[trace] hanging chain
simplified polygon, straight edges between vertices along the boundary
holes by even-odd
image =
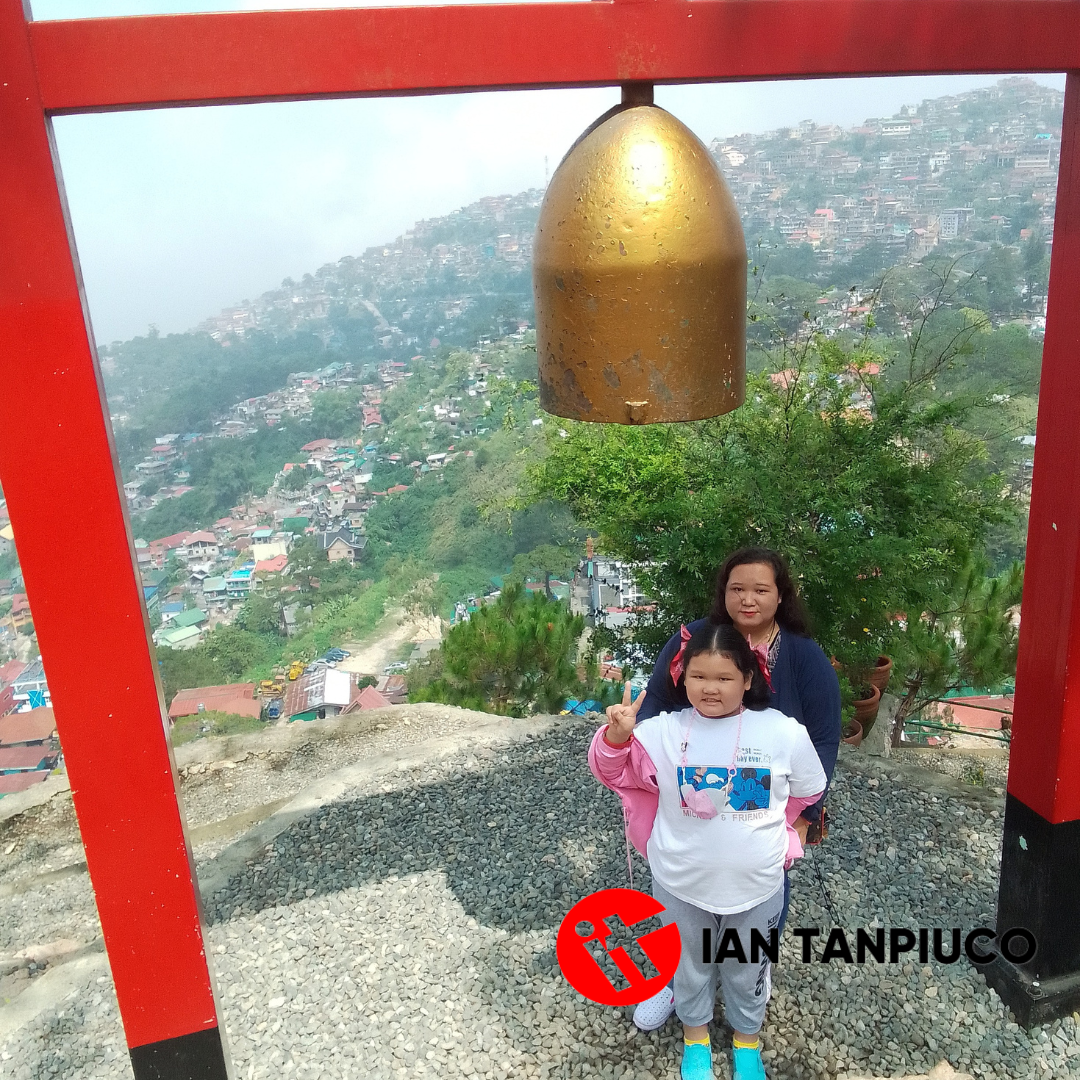
[[[839,926],[840,922],[826,885],[820,865],[815,857],[811,856],[812,848],[805,853],[812,858],[810,858],[821,892],[824,906],[829,915],[832,920],[834,926]]]

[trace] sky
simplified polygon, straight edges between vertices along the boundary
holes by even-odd
[[[53,121],[96,340],[103,344],[145,333],[151,324],[164,333],[186,330],[211,314],[370,246],[393,240],[418,219],[444,215],[481,197],[540,187],[582,129],[619,99],[618,88],[264,104],[61,117]],[[935,76],[656,87],[656,102],[676,115],[705,141],[744,132],[762,132],[808,120],[854,126],[869,117],[893,115],[902,105],[993,84],[996,76]],[[47,19],[274,7],[359,6],[326,0],[289,3],[162,0],[32,0],[34,18]],[[1064,89],[1064,75],[1039,75],[1038,82]]]

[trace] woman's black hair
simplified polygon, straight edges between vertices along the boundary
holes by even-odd
[[[809,620],[786,561],[777,551],[762,547],[746,547],[736,551],[725,560],[718,573],[713,607],[709,617],[713,623],[732,625],[733,621],[726,608],[726,589],[732,571],[738,566],[761,563],[771,567],[779,594],[779,605],[774,618],[782,629],[804,636],[809,636]]]
[[[771,693],[755,654],[751,650],[748,643],[732,625],[712,623],[704,626],[692,635],[683,652],[683,670],[677,685],[684,685],[686,671],[692,658],[702,654],[719,654],[731,660],[742,674],[751,678],[751,687],[744,692],[743,703],[747,709],[761,710],[771,705]]]

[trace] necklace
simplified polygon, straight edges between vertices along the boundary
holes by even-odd
[[[714,818],[719,811],[710,799],[703,791],[695,790],[683,793],[683,814],[706,819]],[[727,778],[723,789],[729,793],[733,783],[741,740],[742,715],[745,707],[741,705],[738,711],[738,724],[734,749],[730,765],[727,771]],[[695,707],[684,730],[681,746],[681,770],[686,770],[688,766],[687,756],[690,733],[695,718],[700,715]],[[707,718],[702,719],[722,719],[727,718]]]
[[[688,743],[691,729],[695,718],[702,715],[694,708],[691,712],[691,716],[684,730],[683,737],[680,748],[682,754],[680,763],[683,768],[688,767],[687,757]],[[734,772],[740,748],[741,738],[742,715],[745,707],[741,705],[738,711],[738,724],[734,749],[729,772]],[[702,716],[702,719],[724,719],[728,717],[714,718],[709,718]]]
[[[770,646],[775,639],[779,632],[779,627],[774,618],[768,635],[756,644]],[[755,644],[750,636],[750,642],[752,649]]]

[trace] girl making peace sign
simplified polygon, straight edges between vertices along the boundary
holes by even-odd
[[[654,896],[665,906],[664,921],[678,924],[683,950],[674,982],[675,1009],[685,1028],[681,1080],[710,1080],[713,1076],[708,1026],[713,1016],[717,974],[721,982],[727,1019],[734,1030],[734,1080],[765,1080],[759,1037],[771,988],[769,961],[712,963],[702,961],[703,929],[710,929],[715,943],[730,929],[738,936],[744,956],[751,957],[751,931],[756,929],[767,942],[781,915],[785,867],[803,851],[791,823],[826,787],[825,775],[805,726],[769,706],[770,693],[756,657],[734,626],[709,624],[697,631],[687,643],[677,684],[691,704],[680,712],[663,712],[637,724],[644,693],[631,705],[628,683],[622,704],[607,708],[607,725],[595,735],[589,753],[590,767],[602,784],[618,793],[626,810],[628,839],[650,860]]]

